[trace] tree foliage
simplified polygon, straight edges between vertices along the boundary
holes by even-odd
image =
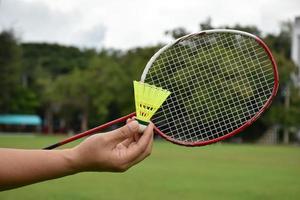
[[[20,113],[18,112],[27,113],[34,113],[38,107],[39,103],[36,98],[36,93],[32,90],[23,86],[27,84],[22,73],[22,68],[21,64],[22,60],[21,56],[22,50],[17,39],[15,37],[12,31],[5,31],[0,34],[0,87],[1,91],[0,100],[0,113]]]
[[[49,112],[56,119],[63,119],[68,127],[73,127],[80,123],[82,129],[98,125],[105,121],[110,120],[134,111],[132,80],[139,80],[145,66],[151,57],[164,44],[158,44],[154,46],[141,47],[122,51],[115,49],[102,49],[98,51],[91,49],[80,49],[76,47],[42,43],[21,43],[14,35],[12,31],[3,31],[0,35],[0,87],[1,91],[0,102],[0,113],[37,113],[47,120]],[[273,52],[278,65],[280,80],[280,91],[272,107],[258,124],[267,127],[275,123],[281,124],[285,126],[294,126],[299,125],[299,92],[294,88],[290,79],[290,75],[295,69],[295,65],[290,59],[290,53],[291,27],[289,22],[282,24],[282,28],[279,34],[268,34],[264,36],[256,26],[245,26],[239,25],[214,27],[210,18],[209,18],[199,24],[199,30],[204,30],[216,28],[230,28],[250,32],[263,38]],[[178,27],[174,29],[166,31],[165,34],[173,38],[177,38],[190,33],[185,27]],[[290,105],[289,109],[284,109],[285,91],[287,84],[291,89]],[[201,63],[201,54],[199,58]],[[226,58],[222,61],[226,62]]]

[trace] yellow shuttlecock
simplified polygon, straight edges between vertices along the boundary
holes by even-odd
[[[151,118],[160,107],[170,94],[171,93],[167,90],[151,85],[142,82],[134,81],[134,93],[135,97],[136,117],[137,121],[142,125],[145,125],[141,129],[145,128],[149,123]]]

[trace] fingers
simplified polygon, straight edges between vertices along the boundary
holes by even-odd
[[[126,123],[128,123],[134,120],[133,118],[128,118],[126,121]]]
[[[141,146],[142,147],[146,147],[148,143],[152,140],[153,136],[153,130],[154,126],[151,122],[145,130],[143,134],[139,140],[137,144]]]
[[[145,158],[151,154],[153,143],[153,136],[152,136],[147,146],[145,151],[141,154],[134,160],[130,163],[131,166],[136,164],[140,162],[145,159]],[[148,129],[144,130],[147,131],[147,130]]]
[[[140,133],[142,132],[136,133],[134,134],[134,139],[135,141],[138,141],[141,135]],[[132,122],[131,121],[135,120],[135,117],[132,118],[129,118],[126,120],[126,123]],[[139,127],[139,130],[140,130],[140,127]],[[140,125],[139,125],[140,126]]]
[[[150,123],[143,134],[142,135],[137,142],[137,143],[131,146],[128,147],[130,147],[128,150],[128,156],[131,163],[136,163],[142,160],[151,153],[152,146],[153,140],[153,125],[154,124]]]
[[[128,138],[122,142],[120,143],[123,145],[128,148],[130,144],[132,144],[134,141],[134,137],[130,137],[132,138]]]
[[[124,140],[121,144],[127,147],[131,144],[136,141],[138,141],[139,137],[140,139],[140,135],[139,133],[135,133],[133,137],[128,138]],[[135,119],[129,118],[126,120],[126,123],[128,123],[134,120]]]
[[[139,141],[139,140],[142,135],[140,132],[139,133],[135,133],[134,136],[134,140],[135,142]]]
[[[107,135],[108,138],[113,141],[120,142],[126,140],[127,138],[134,137],[134,134],[138,133],[139,127],[139,125],[137,121],[135,120],[131,120],[133,121],[130,121],[124,126],[111,132]]]

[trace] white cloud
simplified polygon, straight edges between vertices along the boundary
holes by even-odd
[[[107,47],[124,48],[152,44],[167,40],[164,31],[170,29],[180,26],[184,27],[191,31],[197,31],[200,23],[210,16],[213,21],[213,25],[233,25],[237,23],[244,25],[255,25],[265,32],[277,32],[279,29],[279,22],[293,19],[296,15],[300,15],[300,4],[298,0],[254,0],[250,1],[246,0],[212,0],[208,1],[192,0],[131,0],[129,1],[119,0],[22,0],[2,0],[2,4],[0,4],[0,26],[13,26],[22,31],[22,39],[26,41],[54,41],[67,44],[98,47],[102,45]]]
[[[93,24],[93,26],[84,26],[81,22],[81,16],[79,12],[75,11],[66,11],[54,9],[45,2],[39,1],[29,1],[27,2],[19,0],[3,0],[0,5],[0,30],[13,28],[21,39],[24,41],[37,41],[39,42],[44,41],[60,43],[70,45],[97,47],[101,44],[104,38],[105,31],[105,27],[102,23],[97,24]],[[96,41],[97,37],[99,41]]]
[[[75,37],[77,37],[77,42],[80,46],[87,47],[100,47],[103,45],[102,43],[104,39],[105,33],[106,28],[102,25],[101,24],[96,26],[95,26],[90,29],[82,31],[77,32],[77,34],[75,34]]]

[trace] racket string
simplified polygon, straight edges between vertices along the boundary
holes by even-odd
[[[232,121],[232,120],[231,119],[231,121]],[[231,129],[230,128],[230,130],[231,130]]]
[[[146,77],[146,82],[168,89],[172,92],[171,96],[154,117],[153,121],[162,132],[175,139],[182,141],[187,141],[191,142],[208,140],[225,135],[231,132],[253,117],[265,103],[272,92],[272,87],[274,82],[272,66],[263,49],[252,39],[242,37],[236,45],[233,37],[229,37],[225,34],[217,34],[219,35],[199,38],[193,38],[180,42],[162,54],[153,64]],[[211,48],[215,48],[213,52],[207,53]],[[229,51],[223,51],[224,47],[228,47]],[[196,57],[206,58],[200,61]],[[250,58],[245,56],[250,54]],[[249,92],[250,97],[246,96]],[[232,92],[235,88],[236,92]]]

